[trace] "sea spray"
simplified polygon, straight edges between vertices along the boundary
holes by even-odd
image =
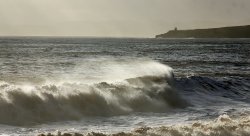
[[[119,77],[121,80],[111,82],[105,82],[86,84],[82,81],[74,83],[65,81],[51,84],[41,85],[26,85],[24,84],[20,85],[4,82],[0,84],[1,93],[0,98],[0,123],[14,125],[29,125],[55,121],[78,120],[87,116],[112,116],[132,113],[135,112],[165,112],[173,108],[182,108],[188,105],[180,97],[174,87],[173,84],[172,70],[168,66],[155,62],[148,62],[143,64],[134,65],[130,65],[134,67],[130,70],[126,69],[126,71],[123,69],[124,78]],[[139,70],[137,69],[138,68],[145,67]],[[128,74],[130,78],[127,77]]]

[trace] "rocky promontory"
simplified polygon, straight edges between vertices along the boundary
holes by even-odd
[[[247,26],[240,26],[224,27],[218,28],[202,29],[184,30],[177,30],[177,28],[174,29],[176,30],[171,30],[166,33],[158,35],[156,35],[156,38],[250,38],[250,25],[245,25]]]

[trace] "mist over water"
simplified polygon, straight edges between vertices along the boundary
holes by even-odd
[[[66,132],[76,132],[85,133],[93,131],[111,133],[123,131],[127,132],[139,127],[155,127],[165,125],[183,124],[187,126],[194,121],[201,120],[199,127],[219,116],[217,123],[219,127],[221,122],[232,126],[238,123],[227,121],[244,114],[238,125],[248,117],[250,97],[249,91],[250,87],[250,60],[249,56],[250,48],[250,39],[244,39],[134,39],[90,38],[60,38],[32,37],[0,38],[0,122],[1,126],[0,133],[7,134],[14,134],[33,135],[38,133],[59,131]],[[163,130],[151,129],[147,132],[159,132]],[[216,132],[212,128],[211,132]],[[177,127],[175,129],[181,130]]]

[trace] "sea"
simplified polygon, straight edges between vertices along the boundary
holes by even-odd
[[[165,135],[171,136],[216,135],[250,135],[250,39],[166,39],[144,38],[106,38],[84,37],[0,37],[0,135],[21,136],[31,136],[41,134],[72,133],[109,135],[113,134],[152,135],[156,136]]]

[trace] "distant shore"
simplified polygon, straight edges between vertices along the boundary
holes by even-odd
[[[154,37],[159,38],[250,38],[250,25],[245,25],[247,26],[240,26],[224,27],[218,28],[202,29],[184,30],[178,30],[176,27],[175,30],[171,30],[166,33],[157,35]]]

